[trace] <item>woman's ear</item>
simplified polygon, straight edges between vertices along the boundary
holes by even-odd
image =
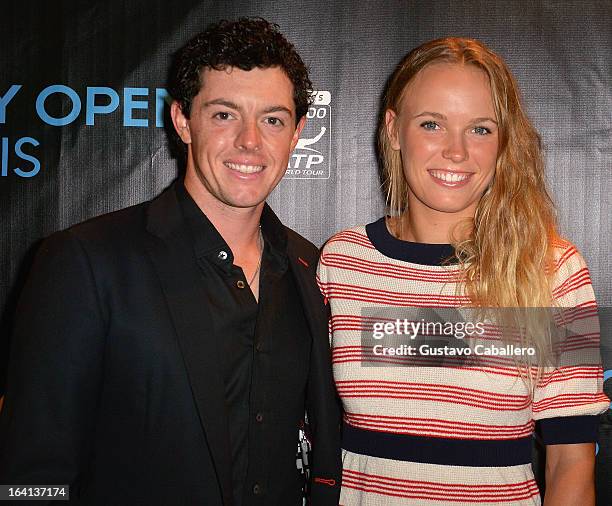
[[[398,137],[398,121],[397,114],[392,109],[387,109],[385,113],[385,124],[386,130],[390,145],[394,150],[399,150],[400,148]]]

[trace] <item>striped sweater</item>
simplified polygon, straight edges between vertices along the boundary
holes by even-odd
[[[491,357],[472,366],[444,367],[401,367],[401,357],[377,354],[363,340],[362,331],[367,328],[366,309],[388,307],[454,308],[466,306],[470,301],[460,288],[460,267],[441,263],[453,252],[449,245],[426,245],[401,241],[390,235],[383,219],[366,226],[360,226],[335,234],[324,247],[318,269],[319,286],[331,309],[330,334],[335,382],[344,407],[343,468],[341,506],[498,504],[511,505],[540,505],[539,492],[530,466],[532,437],[536,423],[546,444],[595,441],[598,415],[608,409],[609,401],[603,392],[602,370],[597,360],[584,364],[576,363],[545,371],[532,395],[512,361]],[[574,246],[566,242],[558,242],[553,291],[556,306],[576,308],[581,312],[597,310],[587,266]],[[583,333],[577,337],[597,350],[599,336]]]

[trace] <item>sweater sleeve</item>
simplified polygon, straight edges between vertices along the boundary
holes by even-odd
[[[327,303],[327,295],[328,297],[327,288],[327,271],[324,258],[325,258],[326,250],[325,246],[321,249],[321,253],[318,264],[317,269],[316,280],[319,288]]]
[[[545,367],[535,389],[532,410],[544,444],[563,444],[593,442],[597,440],[598,415],[606,411],[611,403],[603,391],[603,372],[601,364],[599,322],[596,302],[588,269],[583,258],[572,244],[564,242],[559,245],[554,267],[553,296],[556,328],[563,330],[563,338],[556,341],[556,359],[553,365]]]
[[[323,296],[325,304],[329,311],[329,296],[328,285],[327,268],[324,260],[326,252],[327,245],[325,245],[321,250],[319,261],[317,266],[316,281],[320,291]],[[331,314],[328,320],[328,337],[330,346],[332,346],[332,329]]]

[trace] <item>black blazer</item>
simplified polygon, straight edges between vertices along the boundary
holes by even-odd
[[[0,417],[0,484],[71,484],[71,496],[81,504],[134,505],[232,505],[231,462],[223,384],[215,342],[207,338],[208,318],[200,272],[173,187],[152,201],[106,215],[50,236],[42,245],[20,300],[12,346],[5,405]],[[327,314],[315,282],[317,251],[312,244],[287,228],[289,262],[299,290],[312,339],[305,403],[313,436],[311,504],[337,506],[341,469],[339,442],[339,409],[332,380]],[[270,478],[286,476],[287,470],[273,469]]]

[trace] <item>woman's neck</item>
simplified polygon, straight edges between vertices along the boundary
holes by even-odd
[[[411,212],[407,210],[400,216],[389,219],[389,228],[391,233],[397,238],[406,241],[431,244],[448,244],[468,236],[470,232],[471,224],[470,217],[457,216],[457,214],[433,212],[429,213]]]

